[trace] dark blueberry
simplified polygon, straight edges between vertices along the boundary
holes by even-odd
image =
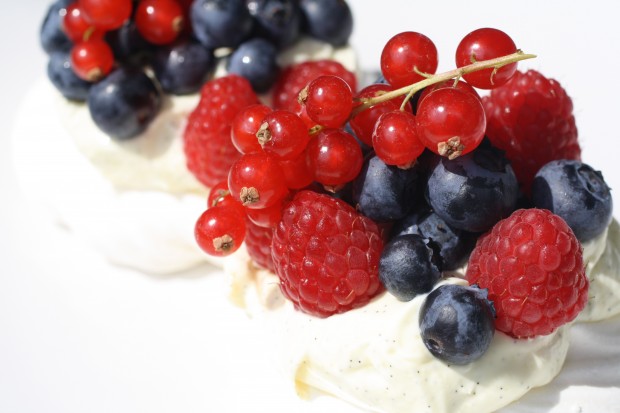
[[[417,235],[404,235],[392,239],[385,246],[380,257],[379,268],[379,277],[386,289],[400,301],[410,301],[418,295],[429,292],[441,278],[441,273],[434,261],[433,252],[427,245],[424,239]]]
[[[111,47],[116,60],[124,65],[132,65],[138,67],[148,62],[156,47],[145,40],[140,34],[135,24],[135,20],[129,20],[118,29],[105,33],[105,40]]]
[[[476,360],[485,354],[491,343],[495,331],[494,322],[494,311],[492,303],[487,299],[487,291],[476,288],[451,284],[440,285],[426,297],[419,314],[419,322],[422,339],[425,345],[434,356],[448,363],[459,365],[464,365]]]
[[[519,194],[517,180],[512,168],[503,153],[484,141],[477,149],[470,153],[451,160],[445,157],[436,157],[427,182],[426,197],[429,204],[437,214],[447,223],[456,228],[471,232],[482,232],[487,230],[514,211]]]
[[[263,93],[268,91],[274,83],[279,73],[279,68],[276,61],[277,53],[277,49],[270,41],[260,38],[254,38],[243,43],[233,52],[228,61],[227,65],[227,69],[229,73],[237,74],[246,78],[257,93]]]
[[[245,0],[195,0],[192,4],[190,11],[190,17],[194,34],[199,41],[206,47],[210,49],[214,49],[222,47],[230,47],[235,48],[248,37],[252,30],[253,24],[253,20],[246,6]]]
[[[381,222],[397,220],[406,216],[415,205],[418,192],[418,175],[415,167],[407,169],[402,169],[395,166],[387,165],[374,154],[366,160],[360,173],[353,184],[353,199],[357,209],[363,214],[372,219]]]
[[[65,9],[72,1],[60,0],[52,4],[48,9],[44,19],[40,28],[40,43],[45,52],[49,54],[60,51],[68,52],[72,48],[72,43],[62,30],[62,16],[65,11]]]
[[[547,209],[563,218],[572,229],[579,241],[584,242],[591,240],[601,234],[611,221],[612,217],[613,204],[610,189],[607,185],[601,173],[588,165],[574,160],[555,160],[542,167],[536,175],[532,187],[532,201],[535,207]]]
[[[192,42],[185,42],[166,47],[162,47],[157,50],[152,61],[152,68],[163,90],[167,93],[178,95],[190,94],[199,91],[201,87],[213,70],[215,66],[216,61],[212,51],[206,48],[200,43],[194,41]]]
[[[304,24],[303,23],[304,31],[313,37],[336,46],[344,46],[348,41],[353,29],[353,18],[352,13],[346,1],[342,0],[301,0],[300,5],[302,12]]]
[[[119,140],[126,140],[136,136],[144,131],[159,111],[161,104],[161,96],[153,81],[142,71],[125,68],[121,67],[112,72],[104,79],[91,87],[88,97],[88,105],[92,119],[97,126],[108,135]]]
[[[81,102],[86,101],[91,84],[88,82],[78,77],[72,69],[69,52],[58,51],[50,53],[47,68],[47,74],[50,81],[61,93],[66,98],[72,100]]]
[[[463,266],[466,262],[470,253],[474,246],[476,238],[474,234],[454,228],[449,225],[440,217],[429,208],[425,206],[415,210],[400,221],[396,222],[391,231],[391,236],[396,237],[409,234],[415,234],[427,239],[430,247],[434,249],[439,258],[439,266],[442,271],[453,271]]]
[[[255,22],[255,32],[257,36],[265,38],[272,42],[280,49],[284,48],[294,43],[298,38],[300,33],[301,19],[301,13],[298,0],[247,0],[247,7]]]

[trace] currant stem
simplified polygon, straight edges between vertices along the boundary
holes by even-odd
[[[370,107],[380,103],[404,95],[408,96],[404,99],[402,109],[408,100],[418,91],[428,86],[448,80],[453,79],[459,79],[464,75],[469,73],[490,68],[498,69],[506,65],[520,61],[535,58],[535,54],[527,54],[520,50],[518,50],[514,53],[493,59],[475,62],[469,65],[438,74],[432,75],[425,79],[415,83],[380,95],[372,98],[360,99],[361,104],[353,109],[352,116],[353,116]]]

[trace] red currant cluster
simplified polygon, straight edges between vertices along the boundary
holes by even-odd
[[[164,45],[172,43],[183,29],[191,1],[185,0],[141,0],[137,2],[130,0],[76,0],[68,6],[62,20],[62,28],[69,39],[74,43],[71,52],[71,61],[73,69],[77,76],[89,82],[95,82],[106,76],[113,68],[115,58],[111,47],[104,39],[106,32],[118,29],[127,21],[132,18],[140,35],[151,44]]]
[[[315,183],[321,184],[327,191],[334,192],[355,179],[360,172],[363,163],[362,144],[372,147],[377,155],[387,164],[407,168],[413,165],[425,148],[452,159],[475,149],[483,139],[486,127],[485,111],[475,88],[490,89],[506,83],[516,70],[516,62],[533,56],[518,51],[513,41],[502,31],[486,28],[473,31],[461,41],[456,52],[456,70],[436,75],[437,51],[432,41],[420,33],[406,32],[398,34],[387,42],[381,55],[381,70],[387,83],[373,84],[354,94],[347,82],[337,76],[320,76],[309,82],[298,94],[298,103],[294,111],[274,110],[263,104],[250,105],[238,113],[232,124],[230,139],[242,156],[230,167],[227,182],[219,183],[211,193],[210,208],[200,217],[196,226],[196,237],[199,244],[207,253],[222,256],[235,251],[242,243],[245,230],[245,217],[258,226],[272,228],[280,221],[284,204],[293,192]],[[354,134],[345,131],[347,121]]]

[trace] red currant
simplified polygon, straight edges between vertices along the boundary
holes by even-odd
[[[172,43],[177,37],[182,30],[184,23],[183,10],[178,2],[174,0],[140,0],[136,8],[135,16],[134,17],[137,29],[144,39],[151,43],[158,45],[164,45]]]
[[[130,18],[132,10],[132,0],[77,0],[86,20],[98,28],[106,31],[120,28],[126,20]]]
[[[264,208],[275,204],[281,200],[287,195],[288,191],[281,168],[277,162],[272,156],[262,152],[242,155],[230,168],[228,179],[228,185],[233,197],[246,207],[251,208]]]
[[[486,119],[484,110],[479,98],[469,93],[456,88],[441,88],[430,93],[420,104],[416,117],[419,138],[426,147],[437,154],[453,159],[469,152],[476,148],[483,139],[486,127]]]
[[[208,254],[215,256],[226,256],[236,251],[241,245],[245,236],[246,227],[245,222],[245,217],[236,210],[229,209],[218,206],[206,210],[198,219],[196,223],[194,232],[196,241],[202,250]]]
[[[77,76],[89,82],[95,82],[106,76],[112,70],[114,63],[114,56],[111,48],[105,41],[98,39],[85,41],[75,44],[71,51],[71,61],[72,67]]]
[[[260,152],[262,149],[257,138],[256,134],[265,116],[272,111],[268,106],[261,104],[256,104],[247,107],[237,114],[233,121],[231,131],[231,140],[236,149],[243,154]]]
[[[488,60],[517,52],[516,44],[507,34],[500,30],[492,28],[481,28],[470,33],[462,39],[457,48],[455,58],[457,67],[462,67],[477,61]],[[485,89],[491,89],[503,85],[510,79],[517,69],[517,63],[512,63],[504,66],[495,71],[495,69],[491,68],[470,73],[464,75],[463,78],[474,87]]]
[[[375,105],[358,113],[350,121],[350,126],[358,138],[366,145],[372,146],[372,136],[376,122],[381,114],[399,109],[403,101],[404,97],[399,97]],[[356,96],[356,100],[372,98],[393,90],[392,86],[385,84],[373,84],[361,90]],[[404,110],[411,111],[411,106],[408,101]]]
[[[249,220],[256,225],[265,228],[272,228],[276,226],[280,221],[282,217],[283,203],[282,200],[277,203],[271,206],[264,208],[258,209],[254,209],[246,208],[246,214]]]
[[[396,35],[389,40],[384,47],[381,56],[381,70],[385,78],[395,89],[406,86],[424,79],[418,72],[430,74],[434,74],[438,65],[438,59],[436,46],[429,38],[422,34],[415,32],[403,32]]]
[[[351,112],[353,95],[350,87],[344,80],[336,76],[321,76],[313,80],[300,92],[299,99],[306,108],[307,115],[317,124],[321,125],[328,128],[337,128],[343,125],[348,118]]]
[[[304,150],[310,138],[307,127],[299,116],[291,112],[283,110],[276,110],[267,114],[264,118],[260,126],[256,135],[260,144],[265,152],[272,155],[279,160],[289,160],[298,157]]]
[[[66,13],[63,18],[62,27],[65,33],[70,40],[75,43],[91,39],[102,39],[104,32],[96,29],[93,25],[86,21],[80,8],[78,3],[76,2],[69,5],[66,9]]]
[[[308,145],[306,152],[306,157],[309,169],[314,176],[314,180],[331,189],[333,189],[353,180],[359,173],[361,169],[363,161],[363,156],[360,146],[352,135],[340,129],[324,129],[317,133],[311,140]]]
[[[394,165],[402,167],[408,167],[412,165],[418,157],[424,151],[424,146],[417,137],[416,120],[414,115],[410,112],[398,110],[382,114],[376,124],[373,135],[373,145],[376,155],[388,165]]]
[[[237,209],[241,215],[245,214],[245,209],[237,200],[232,197],[230,192],[228,188],[228,184],[227,180],[224,180],[212,187],[209,193],[207,201],[207,208],[218,206],[229,209]]]
[[[304,151],[301,155],[294,159],[290,160],[283,160],[278,162],[282,170],[286,184],[289,189],[301,189],[311,184],[314,179],[312,173],[309,171],[306,160],[306,154]]]
[[[425,88],[422,92],[418,100],[417,104],[418,108],[420,104],[428,94],[436,90],[444,88],[455,87],[463,91],[470,93],[480,99],[478,92],[469,84],[465,82],[460,80],[456,82],[456,85],[454,80],[449,80],[431,85]]]

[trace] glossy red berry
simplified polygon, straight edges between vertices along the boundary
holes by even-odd
[[[517,48],[513,40],[507,34],[500,30],[492,28],[481,28],[470,33],[462,39],[457,48],[455,58],[457,67],[462,67],[477,61],[488,60],[517,52]],[[491,89],[504,84],[510,79],[517,69],[517,63],[512,63],[502,67],[495,71],[493,68],[477,71],[464,75],[463,78],[474,87],[485,89]]]
[[[131,0],[78,0],[80,7],[84,14],[85,19],[98,28],[106,31],[116,29],[121,27],[125,21],[129,19],[131,15],[133,5]]]
[[[151,43],[159,45],[164,45],[172,43],[183,29],[184,21],[183,9],[179,3],[175,0],[140,0],[136,8],[134,19],[138,30],[144,39]]]
[[[77,2],[71,4],[66,8],[66,12],[62,21],[62,26],[63,30],[69,39],[74,43],[79,43],[79,42],[91,39],[102,38],[105,32],[97,29],[85,19],[83,14]]]
[[[298,157],[304,150],[310,138],[307,127],[300,117],[291,112],[283,110],[276,110],[269,113],[264,117],[256,135],[257,139],[264,151],[279,160],[289,160]]]
[[[196,241],[202,250],[208,254],[215,256],[225,256],[234,252],[240,247],[243,242],[246,230],[245,217],[239,214],[237,210],[233,210],[221,207],[214,207],[206,210],[198,219],[196,223],[194,232]]]
[[[87,41],[81,42],[74,45],[71,51],[71,61],[72,67],[77,76],[89,82],[95,82],[101,79],[111,72],[114,65],[114,56],[111,47],[104,41],[100,39],[95,39]]]
[[[264,119],[272,110],[267,106],[263,104],[256,104],[248,107],[243,110],[236,115],[233,121],[231,131],[231,140],[236,149],[243,154],[260,152],[262,149],[256,135]]]
[[[283,200],[282,200],[271,206],[259,209],[246,208],[246,214],[249,220],[256,225],[265,228],[272,228],[276,226],[280,220],[282,216]]]
[[[207,208],[210,208],[218,206],[228,209],[237,209],[241,215],[245,215],[245,210],[243,206],[236,200],[232,197],[230,192],[228,188],[228,184],[227,180],[220,182],[211,188],[208,195],[207,204]]]
[[[373,147],[377,156],[385,163],[389,165],[394,165],[402,167],[408,167],[412,165],[425,148],[418,138],[417,133],[417,129],[415,116],[410,112],[398,110],[382,114],[377,122],[373,134]]]
[[[383,113],[394,111],[399,109],[405,97],[400,97],[388,100],[375,105],[360,112],[351,118],[350,123],[351,128],[355,133],[358,139],[368,146],[372,146],[372,136],[376,122]],[[385,84],[373,84],[361,90],[356,96],[356,100],[368,99],[376,97],[393,90],[392,86]],[[405,106],[405,111],[411,111],[411,106],[408,101]]]
[[[288,190],[283,174],[277,161],[271,156],[265,153],[244,154],[234,163],[230,169],[228,179],[228,185],[232,195],[236,199],[248,208],[264,208],[275,204],[282,200],[287,194]]]
[[[328,128],[337,128],[342,126],[346,121],[350,115],[353,103],[352,101],[353,97],[351,89],[346,81],[336,76],[320,76],[309,83],[307,87],[300,92],[299,99],[302,104],[305,105],[308,117],[318,124]]]
[[[486,121],[484,109],[479,99],[470,93],[454,88],[444,88],[433,91],[420,103],[416,117],[419,138],[426,147],[437,154],[453,159],[459,156],[470,152],[476,148],[483,139],[486,127]]]
[[[453,87],[466,92],[470,93],[475,96],[479,99],[481,99],[476,89],[469,84],[465,82],[460,80],[455,83],[453,79],[437,83],[429,86],[424,89],[421,94],[417,102],[418,107],[425,98],[427,96],[432,92],[439,89],[448,88]]]
[[[420,33],[408,31],[400,33],[392,37],[385,45],[381,55],[381,70],[385,78],[394,88],[398,88],[406,86],[424,79],[418,72],[429,74],[434,74],[438,65],[437,49],[433,42],[427,37]]]
[[[306,152],[306,156],[308,168],[313,175],[315,181],[333,189],[353,180],[359,173],[362,167],[363,159],[361,148],[353,136],[345,131],[338,129],[324,129],[315,135],[309,143]]]
[[[283,160],[279,162],[286,184],[289,189],[300,189],[306,187],[312,183],[315,178],[308,168],[306,160],[306,154],[304,151],[301,155],[291,160]]]

